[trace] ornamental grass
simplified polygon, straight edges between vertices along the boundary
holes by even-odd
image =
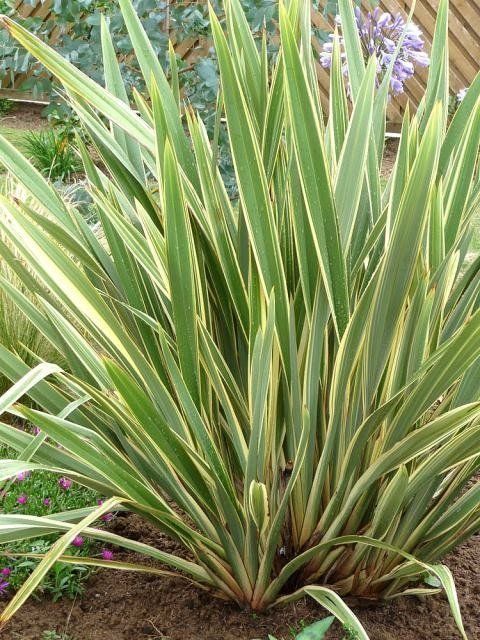
[[[55,532],[62,534],[0,616],[4,623],[14,614],[55,562],[81,562],[119,569],[180,575],[221,598],[258,611],[310,594],[365,640],[366,632],[344,601],[353,598],[374,601],[445,589],[460,632],[466,639],[451,573],[437,561],[478,529],[480,484],[471,482],[480,464],[480,257],[470,260],[471,220],[479,205],[480,77],[475,80],[448,126],[448,2],[440,2],[426,93],[415,115],[406,110],[395,167],[385,186],[380,179],[387,108],[395,54],[378,84],[376,58],[365,64],[352,2],[339,0],[348,85],[347,96],[339,38],[333,38],[329,113],[322,113],[310,39],[310,4],[300,0],[279,4],[279,54],[269,59],[265,38],[257,48],[238,0],[226,0],[224,25],[210,12],[221,83],[216,132],[225,118],[239,198],[230,199],[217,165],[218,145],[179,94],[175,64],[168,80],[129,1],[119,0],[149,95],[135,94],[135,109],[130,106],[105,21],[101,27],[106,87],[101,87],[12,20],[3,17],[2,26],[61,82],[89,141],[78,141],[91,198],[105,237],[100,241],[75,208],[5,139],[0,139],[0,160],[29,194],[25,202],[2,196],[0,225],[10,244],[0,244],[0,252],[35,295],[36,303],[2,278],[2,288],[68,362],[68,373],[47,362],[30,368],[14,353],[0,346],[0,370],[15,383],[0,401],[1,408],[41,429],[36,436],[0,423],[0,439],[18,451],[19,459],[0,462],[0,480],[22,471],[50,470],[109,497],[98,506],[41,517],[0,514],[1,544]],[[94,525],[103,515],[119,508],[131,510],[159,529],[159,547],[122,537]],[[139,552],[159,562],[145,566],[118,560],[68,557],[68,547],[78,536]],[[186,551],[181,557],[162,550],[160,533],[177,541]],[[35,409],[20,401],[25,393],[35,402]],[[100,168],[92,162],[92,148],[101,160]],[[10,243],[23,259],[14,263]]]

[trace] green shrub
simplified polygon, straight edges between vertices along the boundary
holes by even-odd
[[[13,106],[13,102],[11,100],[3,98],[0,98],[0,118],[3,116],[7,115],[11,110]]]
[[[211,14],[222,92],[217,119],[226,118],[240,201],[230,201],[216,163],[217,150],[194,112],[180,108],[175,74],[171,88],[128,0],[119,2],[149,90],[149,102],[137,95],[138,114],[129,107],[105,21],[102,28],[106,91],[8,18],[3,26],[62,81],[102,163],[99,171],[80,142],[85,172],[104,235],[101,243],[80,215],[7,141],[0,140],[0,159],[37,201],[41,214],[7,197],[0,204],[12,219],[1,228],[43,285],[35,310],[13,291],[9,293],[62,352],[73,374],[45,364],[31,370],[2,347],[0,365],[16,384],[1,401],[1,407],[28,420],[64,448],[59,449],[0,423],[0,436],[21,454],[30,451],[29,469],[52,469],[112,497],[97,509],[55,519],[0,516],[0,541],[34,538],[38,529],[65,533],[0,617],[6,622],[78,534],[115,543],[160,561],[146,570],[162,575],[164,565],[222,597],[258,611],[309,594],[365,640],[367,634],[340,596],[374,600],[437,590],[421,582],[431,574],[446,591],[459,629],[465,637],[451,573],[436,561],[479,528],[479,484],[468,485],[479,466],[480,258],[463,269],[470,239],[470,219],[480,195],[476,166],[480,134],[480,78],[475,81],[446,131],[448,100],[447,1],[440,2],[427,94],[417,115],[406,113],[395,170],[384,189],[379,188],[390,68],[381,86],[375,89],[375,60],[364,67],[350,0],[339,2],[351,84],[347,98],[337,44],[332,68],[330,111],[324,127],[310,45],[310,3],[294,1],[280,7],[281,49],[272,69],[255,45],[238,0],[226,2],[227,36]],[[119,504],[138,513],[188,549],[188,559],[91,527],[101,514]],[[2,477],[10,476],[26,463],[13,460],[0,463]],[[25,392],[43,408],[39,411],[14,403]]]
[[[64,132],[63,135],[55,130],[49,129],[50,130],[30,131],[23,135],[22,146],[25,156],[29,157],[32,163],[38,170],[52,181],[68,181],[80,169],[81,165],[78,157],[71,143],[70,135]]]

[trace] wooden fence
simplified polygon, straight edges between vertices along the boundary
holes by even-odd
[[[457,92],[461,89],[470,85],[480,68],[480,0],[450,0],[449,27],[449,48],[452,92]],[[416,67],[415,76],[405,84],[405,93],[392,100],[389,109],[389,121],[396,123],[400,122],[406,105],[409,100],[415,107],[424,93],[428,74],[428,68]],[[429,51],[432,42],[439,0],[417,0],[413,20],[422,29],[426,44],[426,50]],[[394,13],[401,12],[404,16],[409,14],[413,0],[380,0],[379,5],[382,10]],[[328,104],[329,73],[318,64],[317,71],[323,103]],[[314,14],[312,19],[315,25],[322,29],[328,29],[328,24],[321,14]],[[368,8],[368,3],[362,0],[363,7]],[[322,47],[318,44],[317,49]]]
[[[452,91],[456,92],[470,85],[480,68],[480,0],[450,0],[449,35],[451,82]],[[405,84],[405,93],[393,99],[389,107],[389,119],[393,124],[401,121],[402,114],[408,101],[416,106],[423,95],[425,89],[428,70],[417,67],[415,76]],[[430,50],[439,0],[417,0],[415,9],[414,20],[422,29],[426,42],[426,49]],[[176,49],[178,55],[190,63],[200,56],[205,54],[208,44],[196,38],[189,38],[178,43]],[[29,16],[47,20],[51,17],[51,0],[29,4],[21,0],[17,0],[17,10],[19,15],[25,17]],[[4,78],[0,96],[21,96],[20,88],[26,79],[27,75],[19,75],[14,78]],[[385,11],[407,15],[410,10],[412,0],[380,0],[380,8]],[[317,71],[322,101],[326,107],[328,101],[329,73],[317,63]],[[312,21],[315,26],[323,30],[330,30],[330,25],[321,13],[312,12]],[[58,27],[54,26],[50,34],[50,41],[54,43],[59,34]],[[321,45],[318,41],[313,44],[319,52]],[[192,0],[183,0],[182,4],[188,4]],[[363,4],[368,7],[366,0],[362,0]],[[171,0],[172,4],[177,0]]]
[[[51,10],[53,0],[40,0],[29,2],[22,0],[16,0],[15,9],[17,15],[22,18],[33,18],[46,22],[51,21],[52,27],[48,36],[49,43],[54,45],[61,33],[60,29],[65,27],[55,26],[54,15]],[[32,74],[32,71],[25,73],[18,73],[13,78],[8,76],[0,80],[0,96],[20,101],[33,101],[49,103],[49,96],[29,90],[24,92],[21,87]],[[207,54],[210,45],[204,38],[196,37],[189,37],[180,41],[176,41],[175,33],[170,30],[168,23],[165,27],[174,45],[177,55],[188,64],[193,64],[196,59]],[[202,2],[205,0],[183,0],[179,3],[174,0],[170,0],[171,4],[175,3],[187,6],[193,2]]]

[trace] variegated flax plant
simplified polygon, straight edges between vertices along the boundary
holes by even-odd
[[[0,140],[0,160],[28,194],[24,199],[1,197],[1,231],[9,238],[0,253],[36,296],[37,304],[3,279],[1,285],[68,362],[68,373],[44,362],[30,369],[14,354],[0,347],[1,372],[15,383],[0,402],[0,408],[40,428],[38,436],[0,424],[0,439],[18,451],[18,459],[0,462],[1,480],[21,471],[51,470],[109,497],[98,507],[40,517],[0,515],[1,544],[58,531],[62,535],[0,616],[6,622],[56,561],[91,563],[114,568],[180,575],[221,597],[257,611],[310,594],[364,639],[368,635],[343,600],[377,600],[445,588],[461,636],[466,639],[451,573],[436,561],[480,528],[480,484],[470,484],[480,465],[480,259],[470,253],[471,220],[480,202],[480,183],[476,169],[480,135],[480,76],[473,82],[448,128],[448,3],[440,1],[427,91],[415,115],[405,114],[396,164],[386,186],[380,179],[391,66],[377,88],[375,59],[365,66],[351,0],[339,1],[350,88],[347,100],[337,39],[333,52],[329,113],[322,113],[310,39],[310,5],[303,0],[280,3],[280,51],[270,64],[264,42],[257,48],[238,0],[227,0],[225,24],[210,16],[222,82],[217,120],[226,119],[239,196],[229,199],[217,166],[217,145],[179,94],[175,64],[168,80],[128,0],[119,1],[149,92],[129,106],[108,31],[103,22],[104,89],[10,19],[2,18],[3,27],[61,81],[91,141],[78,143],[102,234],[94,233],[78,214],[5,138]],[[100,515],[116,507],[131,510],[185,547],[183,557],[152,547],[95,527]],[[157,567],[67,556],[69,543],[80,533],[157,559]]]

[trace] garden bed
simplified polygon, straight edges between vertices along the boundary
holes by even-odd
[[[143,574],[101,570],[90,578],[84,595],[73,602],[65,598],[56,603],[46,599],[37,601],[30,599],[1,635],[4,640],[40,640],[45,631],[54,629],[59,633],[66,632],[71,640],[242,640],[265,639],[270,634],[279,639],[292,639],[292,631],[298,630],[302,624],[324,617],[326,613],[312,601],[303,600],[284,608],[273,610],[266,614],[254,614],[214,599],[207,593],[199,590],[181,579],[151,576]],[[441,594],[422,599],[415,597],[401,598],[381,606],[356,608],[356,611],[372,640],[454,640],[460,638],[445,597]],[[470,639],[480,638],[480,590],[479,577],[480,555],[480,533],[445,560],[454,573],[466,630]],[[157,546],[170,551],[176,551],[173,543],[165,539],[158,540],[156,532],[137,517],[131,515],[117,518],[110,526],[115,532],[153,545],[157,538]],[[116,560],[143,561],[136,554],[116,552]],[[339,627],[333,627],[327,638],[331,640],[340,640],[344,636]]]
[[[8,129],[29,130],[36,130],[45,128],[47,125],[47,119],[42,116],[42,112],[45,108],[45,105],[30,103],[15,103],[11,110],[5,115],[0,118],[0,127]]]

